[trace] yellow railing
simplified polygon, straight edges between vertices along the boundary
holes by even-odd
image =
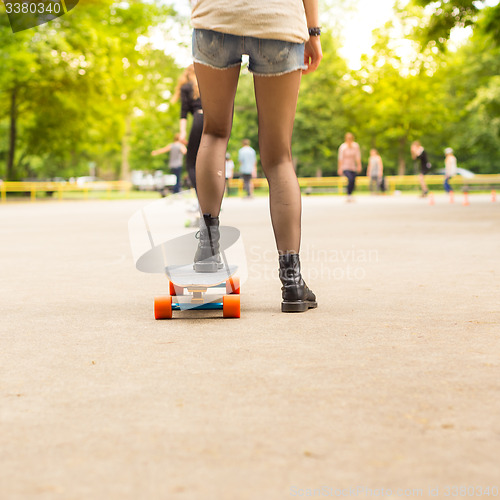
[[[309,177],[307,178],[299,178],[299,184],[301,188],[315,188],[332,189],[338,192],[342,192],[347,184],[347,179],[344,177]],[[484,186],[487,188],[494,186],[500,186],[500,174],[490,175],[476,175],[472,178],[466,178],[459,176],[452,177],[451,184],[456,188],[460,188],[478,186]],[[419,176],[413,175],[405,176],[385,176],[389,192],[393,192],[401,188],[412,188],[419,189],[420,185],[419,180]],[[429,187],[442,187],[444,182],[444,175],[429,175],[425,177],[426,182]],[[231,179],[228,187],[237,189],[240,194],[243,192],[243,179]],[[268,188],[267,180],[264,178],[257,178],[253,180],[253,187],[257,189],[262,188]],[[357,179],[357,186],[361,188],[368,188],[371,180],[365,176],[359,176]]]
[[[132,190],[132,183],[125,181],[99,181],[81,184],[65,182],[0,182],[0,196],[2,202],[6,202],[7,197],[7,193],[25,193],[29,194],[31,201],[35,201],[38,193],[52,193],[56,195],[59,200],[63,199],[65,193],[83,193],[85,199],[87,199],[90,192],[106,192],[109,199],[111,197],[111,193],[116,191],[128,193]]]
[[[108,198],[111,198],[111,192],[123,192],[128,195],[133,187],[129,181],[99,181],[97,182],[90,182],[80,185],[76,183],[62,182],[0,182],[0,202],[6,202],[8,193],[27,193],[32,201],[36,200],[38,193],[53,193],[59,200],[63,200],[65,193],[83,193],[84,199],[88,198],[90,192],[106,192]],[[299,179],[300,188],[321,189],[331,190],[342,193],[348,181],[345,177],[309,177]],[[493,175],[476,175],[472,178],[464,178],[458,175],[452,179],[451,183],[455,189],[481,187],[488,189],[496,186],[500,188],[500,174]],[[387,176],[386,180],[389,192],[393,192],[399,189],[410,188],[419,188],[419,177],[412,175],[406,176]],[[444,180],[443,175],[429,175],[424,178],[429,187],[442,187]],[[237,189],[239,194],[243,194],[243,179],[231,179],[228,186],[232,189]],[[254,188],[269,188],[266,178],[257,178],[252,180]],[[357,186],[361,188],[368,188],[371,179],[365,176],[359,176],[357,180]]]
[[[452,178],[450,182],[454,188],[463,188],[467,187],[470,189],[474,187],[483,186],[487,188],[494,186],[500,186],[500,174],[482,175],[478,174],[471,178],[465,178],[461,176],[456,176]],[[392,192],[401,187],[419,187],[419,176],[388,176],[387,179],[389,191]],[[437,186],[442,187],[444,182],[444,175],[428,175],[424,177],[427,184],[430,188]],[[365,178],[369,182],[368,178]]]

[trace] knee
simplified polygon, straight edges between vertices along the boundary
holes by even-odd
[[[209,136],[215,139],[229,140],[230,135],[231,131],[231,125],[220,123],[205,121],[203,131],[204,135]]]
[[[260,154],[261,163],[264,170],[270,172],[285,168],[293,168],[293,164],[291,152],[285,151],[280,153],[279,151],[275,151],[268,154],[264,153],[261,149]]]

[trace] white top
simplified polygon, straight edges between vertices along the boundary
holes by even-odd
[[[452,177],[456,175],[457,175],[457,158],[453,155],[448,155],[445,160],[445,175],[448,177]]]
[[[234,170],[235,166],[233,160],[229,159],[227,159],[225,163],[225,175],[226,179],[232,179],[234,174]]]
[[[370,177],[373,178],[377,178],[381,176],[381,168],[382,166],[381,157],[378,155],[374,156],[370,156],[369,159],[368,168],[370,171]]]
[[[252,147],[248,146],[244,146],[239,150],[238,157],[240,164],[240,168],[239,170],[241,174],[250,175],[253,173],[257,160],[255,151]]]
[[[211,30],[241,36],[248,36],[265,39],[272,39],[300,43],[306,42],[309,38],[303,0],[194,0],[191,19],[193,28]]]

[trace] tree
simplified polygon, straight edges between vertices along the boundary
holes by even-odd
[[[425,44],[434,43],[442,49],[449,38],[452,30],[458,27],[462,28],[472,26],[476,26],[479,15],[483,10],[483,14],[487,21],[483,27],[486,33],[491,35],[498,45],[500,42],[500,4],[488,8],[486,0],[412,0],[412,4],[423,9],[427,8],[431,11],[431,15],[426,16],[422,15],[423,22],[420,23],[417,32],[419,37]]]
[[[448,54],[446,64],[439,72],[446,92],[446,102],[451,114],[450,118],[445,124],[443,132],[443,141],[447,141],[448,145],[454,148],[461,166],[479,173],[497,173],[500,162],[500,133],[498,120],[500,96],[500,84],[498,76],[500,72],[500,48],[480,28],[467,43],[455,53]]]
[[[5,178],[10,179],[14,178],[15,161],[19,115],[24,111],[21,104],[29,93],[29,89],[36,79],[35,74],[40,68],[35,54],[29,50],[29,36],[26,32],[19,34],[17,39],[14,38],[6,15],[0,17],[0,85],[1,113],[0,118],[8,118],[8,141],[6,145],[6,167]]]
[[[303,176],[324,175],[333,175],[337,170],[337,152],[345,133],[354,126],[354,118],[349,109],[348,95],[352,92],[352,88],[346,77],[348,73],[347,65],[338,52],[340,42],[327,30],[322,36],[322,41],[324,56],[318,71],[303,77],[301,87],[294,130],[293,151],[298,163],[298,173]]]
[[[5,119],[9,121],[10,135],[2,156],[6,159],[6,179],[20,178],[27,175],[46,177],[69,175],[87,172],[89,162],[96,162],[102,171],[114,176],[119,174],[121,165],[127,164],[132,136],[134,118],[140,114],[140,106],[146,101],[159,101],[158,93],[166,89],[160,79],[156,79],[157,87],[153,88],[148,74],[150,66],[139,63],[151,57],[157,61],[154,73],[166,79],[173,66],[170,58],[157,56],[150,45],[139,42],[140,38],[148,34],[150,27],[160,23],[170,11],[145,1],[134,0],[116,3],[111,0],[96,0],[76,8],[69,14],[47,24],[13,35],[9,28],[6,16],[0,16],[0,119],[3,128]]]
[[[348,95],[349,104],[347,108],[353,111],[356,116],[356,130],[365,158],[372,147],[378,148],[383,157],[386,172],[404,175],[407,170],[410,142],[417,139],[430,143],[439,134],[447,115],[442,82],[437,74],[443,58],[429,53],[415,53],[411,59],[399,53],[391,37],[393,26],[391,22],[375,32],[375,42],[372,54],[363,57],[361,70],[351,72],[350,77],[353,83],[353,90]]]

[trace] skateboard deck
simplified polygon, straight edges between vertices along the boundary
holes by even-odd
[[[224,267],[216,272],[196,272],[193,267],[193,260],[198,243],[195,232],[168,241],[149,250],[137,262],[136,267],[143,272],[156,273],[165,273],[169,281],[169,295],[155,298],[154,311],[155,319],[171,319],[174,310],[186,310],[190,309],[203,310],[222,309],[224,318],[240,318],[240,280],[236,275],[238,267],[227,263],[224,251],[230,247],[238,240],[240,233],[235,227],[221,227],[220,249]]]
[[[224,268],[212,273],[204,273],[196,272],[193,268],[193,263],[183,266],[167,266],[165,271],[169,280],[177,286],[186,288],[191,287],[204,287],[208,288],[217,286],[220,284],[224,283],[235,274],[237,270],[237,266],[230,266],[229,269]]]
[[[214,273],[199,273],[194,271],[192,262],[190,265],[178,266],[168,266],[165,270],[169,283],[170,295],[156,298],[154,305],[155,319],[172,319],[173,310],[186,310],[190,309],[207,310],[222,309],[224,318],[240,318],[240,282],[237,276],[237,266],[226,267]]]

